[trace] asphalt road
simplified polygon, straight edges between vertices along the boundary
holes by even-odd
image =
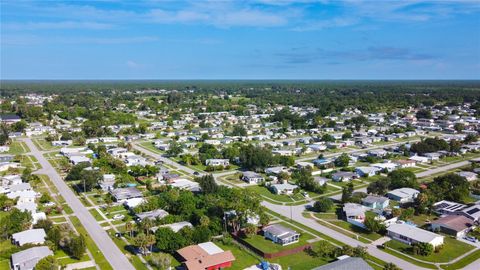
[[[461,167],[466,166],[470,164],[471,163],[467,160],[468,161],[463,161],[446,165],[441,167],[436,168],[427,170],[422,172],[416,173],[417,178],[425,177],[431,175],[443,172]]]
[[[48,175],[51,180],[57,188],[67,203],[73,211],[74,215],[78,218],[97,246],[114,269],[131,270],[135,269],[133,266],[105,231],[98,223],[95,219],[83,205],[53,167],[46,159],[33,143],[29,137],[23,140],[31,150],[30,154],[34,156],[38,160],[42,167],[43,168],[35,172],[35,173]]]

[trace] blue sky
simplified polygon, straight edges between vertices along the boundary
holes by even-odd
[[[246,1],[169,1],[163,0],[139,1],[36,1],[2,0],[0,4],[1,26],[0,79],[480,79],[480,1],[418,1],[414,0],[394,1],[381,0],[375,1],[256,0]]]

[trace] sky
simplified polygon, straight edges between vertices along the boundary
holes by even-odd
[[[401,1],[378,0],[374,1],[350,0],[346,1],[310,0],[191,1],[145,0],[64,1],[48,0],[42,1],[0,0],[0,79],[328,79],[379,79],[480,79],[480,0],[438,1],[405,0]]]

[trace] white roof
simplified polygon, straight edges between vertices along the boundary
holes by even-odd
[[[52,255],[53,255],[53,253],[48,247],[44,246],[39,246],[41,247],[33,247],[16,253],[12,254],[11,259],[13,266],[18,265],[18,269],[22,270],[27,269],[33,269],[37,263],[38,261],[47,256]]]
[[[419,193],[419,191],[411,188],[400,188],[388,192],[388,194],[389,194],[402,198],[409,198],[414,196],[414,195]]]
[[[201,243],[197,245],[210,255],[221,253],[223,252],[223,250],[215,244],[212,242],[204,242],[206,243]]]
[[[28,230],[17,233],[12,234],[12,240],[13,238],[15,242],[17,242],[19,246],[23,246],[24,244],[33,243],[41,243],[45,242],[46,233],[45,233],[44,229],[30,229],[32,230]]]
[[[419,242],[425,243],[429,243],[433,241],[435,239],[442,236],[429,231],[424,230],[411,225],[403,224],[391,224],[387,229],[387,230],[396,234],[402,235]]]

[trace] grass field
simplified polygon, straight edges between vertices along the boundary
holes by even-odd
[[[388,247],[392,248],[401,252],[409,255],[413,257],[424,261],[433,262],[448,262],[460,256],[473,249],[473,246],[470,245],[457,240],[450,237],[445,237],[444,241],[444,245],[442,249],[437,253],[433,253],[428,256],[414,255],[411,251],[411,246],[408,245],[395,240],[387,242]]]
[[[250,252],[246,250],[238,245],[234,243],[228,245],[224,245],[222,242],[218,241],[214,243],[224,250],[230,250],[234,256],[236,260],[233,263],[231,268],[228,269],[235,270],[241,270],[250,266],[260,263],[260,259],[255,256]]]
[[[23,142],[19,141],[13,141],[9,146],[10,148],[8,152],[6,153],[13,155],[18,155],[26,153],[30,151],[30,150],[27,145]]]
[[[254,185],[256,186],[249,186],[245,188],[254,191],[260,195],[275,202],[293,202],[306,199],[300,194],[295,194],[291,196],[274,194],[268,190],[268,188],[262,186],[258,186]]]
[[[447,265],[443,265],[440,267],[447,270],[451,270],[460,269],[466,266],[479,259],[480,257],[480,249],[479,249],[456,262],[452,264]]]

